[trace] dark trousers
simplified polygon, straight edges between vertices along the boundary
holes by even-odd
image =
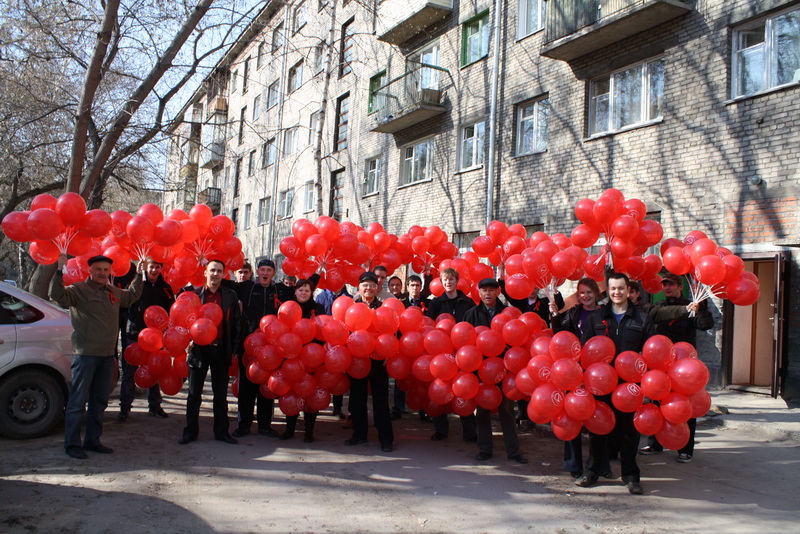
[[[620,456],[622,481],[626,484],[630,482],[640,482],[640,471],[636,461],[640,436],[633,423],[634,413],[627,413],[621,412],[614,407],[610,395],[598,398],[611,406],[617,419],[611,434],[600,436],[590,432],[590,454],[586,469],[586,475],[595,479],[608,471],[609,461],[608,442],[616,446]]]
[[[475,415],[470,415],[468,416],[460,416],[462,428],[462,436],[464,440],[471,441],[475,440],[477,435],[476,423],[476,419]],[[449,423],[448,414],[443,414],[433,418],[434,427],[436,432],[445,436],[449,436]]]
[[[336,395],[332,396],[332,401],[333,409],[336,410],[341,410],[343,403],[344,395]]]
[[[681,454],[688,454],[689,456],[693,456],[695,439],[696,425],[697,420],[694,418],[690,418],[687,422],[689,429],[689,439],[686,445],[678,451]],[[663,447],[658,441],[655,435],[648,437],[647,444],[655,450],[662,451]]]
[[[237,427],[243,430],[249,430],[254,420],[254,411],[257,410],[258,428],[259,431],[271,429],[271,425],[274,407],[274,399],[267,398],[262,395],[260,389],[260,385],[251,382],[247,377],[245,368],[240,357],[239,362],[239,385]]]
[[[498,409],[498,414],[503,434],[507,457],[511,458],[520,454],[520,449],[518,436],[516,430],[516,424],[514,412],[514,402],[503,395],[501,403]],[[480,452],[492,453],[493,445],[493,437],[490,411],[478,406],[476,413],[477,443]]]
[[[199,433],[199,413],[202,400],[202,393],[206,377],[210,368],[213,397],[214,437],[219,438],[227,434],[229,429],[227,396],[228,392],[228,365],[223,347],[203,346],[195,346],[193,350],[200,358],[194,358],[193,364],[189,367],[187,407],[186,417],[187,425],[183,432],[196,438]]]
[[[580,432],[577,437],[569,441],[564,441],[564,460],[563,469],[572,473],[576,473],[583,474],[582,439]],[[606,470],[601,472],[608,472]]]
[[[371,385],[373,405],[373,419],[381,444],[393,444],[393,432],[388,401],[389,378],[383,361],[371,360],[371,367],[369,375],[365,378],[359,379],[351,378],[350,387],[349,409],[353,426],[353,437],[359,439],[367,439],[368,429],[368,411],[367,404],[369,388]]]
[[[304,426],[306,434],[313,434],[318,412],[303,412],[304,422]],[[293,416],[286,416],[286,425],[285,432],[294,432],[300,415],[295,415]]]

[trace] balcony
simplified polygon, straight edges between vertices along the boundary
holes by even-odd
[[[452,13],[451,0],[386,0],[377,7],[377,24],[376,31],[377,39],[395,45],[400,45],[445,18]]]
[[[544,42],[540,55],[564,61],[570,61],[662,24],[691,11],[692,7],[689,2],[681,0],[550,0],[547,7]]]
[[[225,146],[224,141],[213,141],[202,148],[201,152],[200,167],[206,169],[216,167],[224,162]]]
[[[388,82],[371,94],[372,109],[370,131],[382,133],[395,133],[446,112],[446,107],[442,104],[443,98],[441,78],[450,73],[446,69],[436,66],[419,63],[408,63],[414,67],[404,74]]]
[[[221,206],[221,188],[208,187],[199,193],[197,199],[198,203],[206,204],[216,216],[218,214]]]

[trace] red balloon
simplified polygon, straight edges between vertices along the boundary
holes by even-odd
[[[533,380],[529,373],[527,368],[524,368],[516,373],[515,380],[517,389],[526,396],[530,396],[538,385],[540,385],[540,382]]]
[[[655,434],[659,442],[663,447],[674,450],[680,450],[688,443],[690,432],[686,422],[675,424],[666,419],[661,430]]]
[[[588,367],[595,363],[602,362],[610,364],[614,358],[616,350],[614,342],[609,338],[605,336],[595,336],[588,340],[581,350],[581,364],[584,369],[588,369]]]
[[[664,371],[658,370],[649,370],[641,379],[641,386],[643,394],[647,397],[653,400],[659,400],[664,398],[670,391],[671,387],[671,383],[670,379]]]
[[[432,374],[430,368],[430,364],[433,357],[428,354],[423,354],[416,358],[412,366],[412,373],[417,379],[423,382],[431,382],[435,378]]]
[[[599,232],[594,228],[586,224],[581,224],[574,228],[570,236],[573,243],[577,246],[583,248],[588,248],[594,245],[597,241],[599,237]]]
[[[644,398],[641,389],[638,384],[630,382],[625,382],[617,386],[612,393],[612,403],[620,412],[633,412],[641,406]]]
[[[402,379],[410,375],[412,370],[412,362],[410,359],[399,356],[394,356],[386,358],[386,369],[388,375],[396,380]]]
[[[65,226],[74,226],[80,223],[86,213],[86,201],[78,194],[73,192],[69,192],[61,195],[58,199],[55,206],[55,211]]]
[[[302,343],[299,336],[291,332],[287,332],[278,338],[277,347],[280,355],[285,358],[296,358],[299,356],[302,349]]]
[[[347,342],[347,348],[354,357],[359,358],[368,358],[374,350],[375,346],[375,339],[371,333],[365,330],[355,330],[349,335]]]
[[[153,386],[157,383],[158,379],[157,375],[151,372],[149,368],[145,365],[141,365],[136,371],[134,375],[134,381],[137,386],[143,389],[148,389]]]
[[[165,395],[173,396],[176,395],[180,392],[183,385],[183,376],[178,372],[168,372],[160,377],[158,383],[161,390]]]
[[[583,421],[590,418],[595,413],[596,403],[594,396],[590,392],[583,388],[577,388],[567,394],[564,401],[564,410],[569,417],[578,421]]]
[[[343,373],[348,369],[352,362],[352,356],[347,348],[343,346],[333,346],[328,349],[325,356],[325,365],[331,372],[338,373]]]
[[[451,383],[441,379],[437,378],[429,384],[428,391],[428,397],[434,402],[441,405],[445,405],[453,400],[455,396],[452,390]]]
[[[325,341],[326,341],[332,345],[342,345],[346,344],[349,334],[348,330],[344,323],[335,319],[334,319],[327,322],[322,329],[322,333]]]
[[[617,356],[614,362],[614,366],[617,373],[622,380],[629,382],[639,382],[647,371],[648,367],[642,356],[638,353],[633,351],[624,351]]]
[[[155,328],[143,328],[138,335],[138,343],[143,350],[147,352],[153,352],[162,348],[163,344],[162,336],[160,330]]]
[[[616,419],[613,410],[605,403],[601,401],[596,401],[595,412],[590,418],[584,421],[584,424],[591,433],[598,435],[605,435],[610,433],[613,429],[616,423]]]
[[[649,369],[658,369],[666,371],[674,360],[674,355],[672,352],[673,342],[663,335],[654,335],[645,342],[642,351],[642,356]]]
[[[39,194],[34,197],[31,203],[30,210],[32,212],[40,209],[47,208],[45,209],[55,210],[57,199],[49,194]]]
[[[616,371],[610,364],[599,362],[591,365],[585,370],[583,381],[587,389],[594,395],[606,395],[612,392],[618,383],[618,376]]]
[[[423,338],[424,347],[427,353],[434,355],[444,353],[449,353],[453,352],[453,347],[449,335],[439,330],[434,329],[425,334]]]
[[[688,397],[692,409],[691,418],[698,418],[706,415],[711,407],[711,398],[709,394],[705,389],[701,389],[700,391]]]
[[[161,307],[156,305],[148,307],[145,311],[143,317],[145,324],[149,327],[162,331],[169,327],[169,313]]]
[[[459,370],[454,354],[445,353],[438,354],[431,359],[430,368],[431,373],[435,378],[447,381],[453,379]]]
[[[279,407],[284,414],[288,416],[296,416],[305,408],[305,400],[294,393],[287,393],[279,397]]]
[[[2,221],[2,231],[12,240],[18,242],[26,242],[33,241],[34,239],[29,230],[27,224],[30,212],[26,211],[22,211],[18,212],[12,212],[6,215]]]
[[[422,354],[424,350],[424,344],[423,335],[417,331],[412,331],[402,335],[400,339],[400,354],[409,358],[415,358]]]
[[[143,349],[137,341],[127,346],[124,352],[124,358],[130,365],[137,366],[142,365],[148,361],[148,352]]]
[[[465,399],[472,399],[477,395],[479,388],[479,379],[472,373],[467,373],[461,372],[454,377],[452,384],[452,392],[458,397]]]
[[[477,407],[477,403],[474,398],[466,399],[467,398],[456,397],[452,402],[453,411],[458,415],[464,417],[468,416],[473,415]]]
[[[538,415],[537,419],[546,418],[552,419],[558,412],[562,410],[565,396],[563,391],[552,384],[547,383],[541,385],[536,388],[531,396],[530,404],[534,405],[534,409]]]
[[[549,355],[541,354],[533,357],[527,364],[527,370],[530,377],[533,381],[540,385],[549,382],[551,374],[551,370],[553,362]]]
[[[559,439],[563,441],[570,441],[578,436],[579,436],[582,426],[580,421],[573,418],[564,410],[563,410],[553,417],[551,427],[554,435]]]
[[[32,241],[29,246],[29,253],[34,262],[44,265],[49,265],[57,262],[60,255],[58,248],[52,243],[48,241]]]
[[[526,323],[519,319],[514,319],[504,324],[502,331],[502,337],[506,344],[512,347],[520,347],[526,343],[530,337],[530,330]]]
[[[316,343],[308,343],[301,348],[300,357],[301,361],[306,369],[310,371],[315,370],[324,364],[325,356],[325,352],[324,347]]]
[[[171,354],[177,354],[183,352],[186,348],[191,340],[191,338],[188,332],[185,328],[175,327],[169,327],[162,335],[162,340],[164,349]]]
[[[491,357],[500,355],[505,349],[505,343],[501,334],[493,330],[487,330],[478,334],[476,342],[476,345],[483,355]]]
[[[189,329],[190,336],[191,336],[196,345],[207,345],[213,342],[216,338],[218,333],[217,328],[210,319],[200,318],[193,322]]]
[[[144,244],[151,242],[155,232],[155,227],[149,219],[141,216],[135,216],[126,224],[126,233],[131,240],[135,243]]]
[[[685,395],[690,396],[703,389],[709,380],[710,373],[705,363],[698,359],[692,358],[683,358],[672,363],[667,372],[672,385],[672,390]]]
[[[357,379],[366,378],[370,372],[372,363],[369,358],[353,357],[350,365],[347,370],[347,374],[352,378]]]
[[[555,334],[550,341],[549,346],[549,352],[551,357],[555,360],[566,358],[577,361],[581,356],[581,345],[579,340],[576,335],[569,331],[564,330]]]
[[[574,211],[577,219],[583,223],[591,227],[598,227],[593,212],[595,202],[590,199],[582,199],[577,202]]]
[[[387,333],[385,334],[380,334],[375,340],[375,345],[374,350],[376,355],[372,355],[374,359],[384,359],[392,357],[399,354],[400,346],[400,341],[392,334]]]
[[[153,374],[160,377],[167,373],[171,368],[171,356],[160,350],[155,352],[150,353],[146,365]]]
[[[695,278],[700,282],[707,285],[716,285],[724,280],[726,273],[726,266],[722,259],[715,254],[708,254],[699,259],[695,264]]]
[[[400,331],[404,334],[418,330],[422,327],[424,315],[420,307],[413,306],[408,308],[401,314],[399,323]]]
[[[41,241],[48,241],[56,237],[64,230],[64,226],[61,220],[54,210],[43,208],[32,212],[28,217],[27,222],[27,228],[31,236],[35,239]]]
[[[640,408],[636,410],[634,417],[634,425],[637,431],[641,434],[650,436],[655,434],[660,431],[663,426],[664,420],[663,416],[659,407],[651,403],[643,404]]]
[[[662,414],[667,421],[676,424],[682,423],[688,421],[691,417],[692,411],[692,407],[687,396],[676,392],[672,392],[665,396],[660,402],[660,406]]]
[[[687,342],[677,342],[673,344],[672,352],[674,356],[674,361],[680,360],[686,358],[692,358],[697,359],[698,355],[696,350],[694,346]]]
[[[501,358],[494,357],[490,357],[483,360],[478,369],[478,375],[482,382],[489,384],[496,384],[502,381],[506,373],[505,366]]]
[[[574,360],[566,358],[555,360],[551,368],[551,374],[550,379],[553,384],[557,387],[564,390],[571,390],[577,387],[582,382],[583,376],[583,372],[581,366]]]
[[[496,410],[500,405],[502,401],[502,392],[495,384],[480,383],[478,392],[475,397],[478,406],[490,411]]]
[[[183,235],[183,228],[180,222],[170,219],[166,219],[156,224],[153,234],[153,240],[156,244],[167,247],[172,246],[182,241]]]
[[[741,278],[728,284],[726,291],[729,300],[734,304],[740,306],[749,306],[756,303],[760,297],[760,290],[757,284],[748,279]],[[749,274],[746,271],[743,275]]]
[[[474,345],[463,345],[456,353],[456,362],[461,370],[470,373],[478,370],[483,360],[483,355],[479,349]]]
[[[511,347],[506,353],[503,358],[504,364],[507,370],[512,373],[515,374],[522,370],[527,368],[527,365],[531,358],[530,352],[524,348],[520,347]]]

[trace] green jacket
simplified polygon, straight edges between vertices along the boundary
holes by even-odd
[[[119,334],[119,307],[128,307],[140,298],[143,287],[142,273],[138,273],[127,290],[118,288],[108,284],[99,284],[90,280],[77,282],[65,288],[61,272],[57,272],[51,281],[49,291],[50,298],[64,308],[69,308],[73,329],[72,340],[74,354],[93,356],[114,356]]]

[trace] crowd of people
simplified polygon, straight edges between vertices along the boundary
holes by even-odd
[[[682,278],[668,273],[663,279],[664,300],[655,304],[640,302],[641,288],[624,274],[609,273],[606,284],[606,303],[596,281],[583,277],[568,304],[558,291],[549,299],[535,290],[525,299],[512,299],[505,291],[503,266],[498,269],[498,278],[485,278],[478,283],[478,304],[458,289],[459,273],[450,267],[439,274],[444,293],[434,298],[429,292],[431,276],[388,277],[386,268],[379,266],[360,275],[356,293],[351,296],[345,287],[338,292],[317,289],[319,274],[300,280],[290,275],[277,282],[275,264],[270,259],[259,260],[255,273],[247,262],[228,279],[225,264],[212,258],[205,267],[205,285],[182,289],[196,293],[202,303],[217,303],[224,313],[215,341],[205,346],[191,345],[188,351],[188,393],[185,412],[186,424],[178,442],[182,446],[198,439],[203,387],[210,370],[213,399],[213,430],[215,439],[232,445],[253,432],[253,422],[259,435],[287,440],[294,437],[299,415],[287,416],[282,434],[273,427],[274,400],[248,379],[242,356],[245,336],[259,329],[263,317],[277,314],[281,303],[292,300],[300,305],[303,319],[330,313],[334,300],[343,295],[377,309],[386,298],[398,298],[406,307],[417,306],[432,320],[445,313],[476,326],[490,326],[492,318],[507,306],[538,314],[554,332],[569,330],[585,343],[593,336],[607,336],[615,342],[617,354],[630,350],[639,352],[648,338],[658,332],[676,341],[696,342],[696,330],[708,330],[714,323],[705,302],[699,305],[683,297]],[[72,390],[66,412],[64,449],[69,456],[85,460],[87,450],[107,454],[114,451],[101,443],[103,413],[108,405],[120,329],[122,349],[134,341],[145,326],[144,313],[149,306],[160,306],[168,312],[176,296],[161,275],[161,264],[148,258],[126,276],[111,280],[111,259],[102,255],[89,259],[90,279],[64,287],[61,272],[67,258],[63,255],[49,291],[52,299],[70,311],[74,329],[73,337]],[[614,409],[617,424],[609,435],[589,434],[589,456],[584,466],[581,435],[564,444],[564,467],[581,487],[591,486],[601,477],[612,478],[610,459],[620,457],[622,481],[631,494],[642,494],[637,454],[654,454],[664,450],[653,435],[641,449],[632,414]],[[372,359],[367,377],[350,379],[347,427],[353,434],[344,443],[350,447],[368,442],[368,401],[371,393],[373,422],[383,453],[395,449],[392,422],[407,414],[404,392],[395,385],[390,410],[390,379],[384,361]],[[529,423],[525,400],[516,404],[504,395],[497,411],[507,458],[519,464],[528,463],[520,448],[518,426]],[[460,416],[462,439],[477,444],[477,462],[491,459],[494,451],[491,412],[478,406],[474,415]],[[128,420],[134,399],[136,367],[122,360],[119,422]],[[231,432],[228,412],[229,370],[235,357],[238,361],[238,399],[236,425]],[[419,417],[433,423],[432,441],[448,439],[451,424],[447,413],[431,418],[421,411]],[[158,418],[166,418],[157,384],[148,390],[148,415]],[[313,442],[317,413],[305,411],[304,417],[304,442]],[[690,420],[691,439],[678,455],[678,462],[690,462],[693,455],[695,420]],[[344,420],[343,396],[333,396],[333,414]],[[84,412],[86,416],[86,435],[81,443],[80,431]],[[609,395],[601,399],[613,406]]]

